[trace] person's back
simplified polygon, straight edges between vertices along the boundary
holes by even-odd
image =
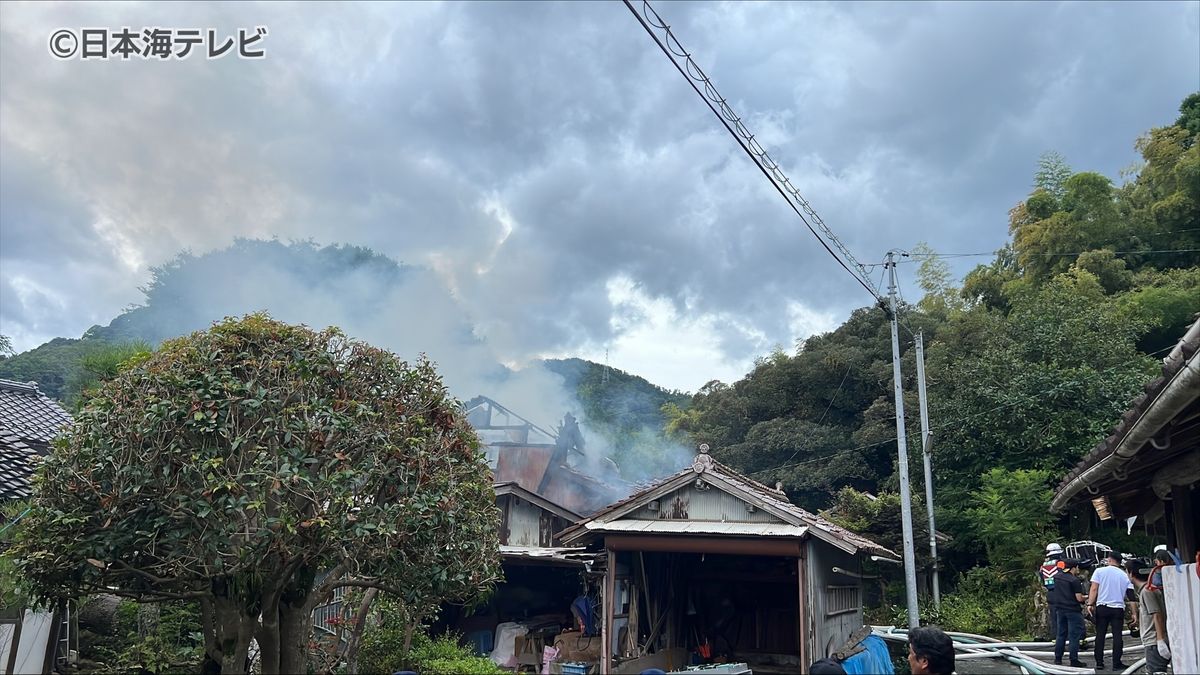
[[[1123,568],[1115,565],[1107,565],[1096,570],[1091,577],[1091,582],[1098,585],[1096,604],[1111,607],[1124,607],[1126,591],[1131,588],[1131,584]]]
[[[1123,650],[1122,631],[1125,621],[1125,599],[1127,590],[1133,586],[1126,572],[1121,566],[1121,554],[1113,549],[1107,556],[1107,566],[1098,569],[1092,574],[1088,602],[1096,624],[1096,638],[1094,644],[1094,653],[1097,669],[1103,669],[1105,650],[1106,634],[1111,628],[1112,636],[1112,655],[1114,668],[1121,669],[1125,667],[1122,661]]]

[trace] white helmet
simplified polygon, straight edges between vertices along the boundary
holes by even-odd
[[[1154,554],[1160,551],[1166,551],[1168,547],[1164,544],[1160,544],[1156,546],[1155,546],[1153,550]]]
[[[1045,550],[1047,554],[1055,554],[1062,553],[1063,549],[1061,545],[1057,543],[1051,543],[1047,545]]]

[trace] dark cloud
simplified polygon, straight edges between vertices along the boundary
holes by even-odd
[[[797,326],[844,316],[868,297],[827,255],[745,158],[620,3],[482,3],[371,5],[5,4],[0,7],[0,328],[26,348],[55,335],[75,335],[137,300],[148,269],[187,247],[198,252],[226,246],[235,236],[294,237],[369,245],[399,260],[429,266],[501,357],[518,361],[542,352],[596,351],[635,332],[629,316],[671,307],[680,324],[719,327],[706,334],[732,372],[774,344],[792,344]],[[940,251],[993,250],[1006,239],[1006,210],[1026,193],[1039,154],[1057,149],[1074,165],[1115,176],[1135,158],[1131,141],[1149,127],[1172,122],[1180,99],[1200,87],[1200,10],[1195,3],[1077,4],[959,3],[664,3],[658,9],[807,198],[865,263],[924,239]],[[45,43],[53,29],[88,25],[238,28],[268,25],[267,59],[114,63],[58,62],[49,56]],[[613,281],[631,284],[639,300],[616,299]]]

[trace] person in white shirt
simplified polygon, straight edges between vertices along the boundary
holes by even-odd
[[[1093,615],[1096,626],[1095,652],[1096,670],[1103,670],[1106,635],[1111,625],[1113,641],[1113,669],[1122,671],[1127,667],[1121,660],[1123,648],[1121,635],[1124,624],[1125,602],[1126,592],[1133,586],[1123,568],[1120,553],[1114,550],[1108,553],[1106,561],[1107,565],[1096,570],[1092,575],[1088,603],[1088,612]]]

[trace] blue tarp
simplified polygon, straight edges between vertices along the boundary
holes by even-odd
[[[894,675],[894,670],[886,643],[883,639],[875,635],[869,635],[860,643],[865,649],[841,663],[848,675]]]

